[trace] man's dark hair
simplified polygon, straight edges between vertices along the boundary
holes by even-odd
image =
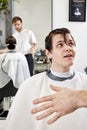
[[[56,34],[60,34],[63,35],[65,43],[66,41],[66,33],[69,33],[71,36],[74,42],[75,43],[74,39],[71,34],[70,30],[66,28],[57,28],[59,29],[52,30],[45,39],[45,49],[48,49],[46,50],[51,51],[53,47],[52,46],[52,42],[53,36],[58,35]]]
[[[19,21],[22,23],[22,18],[18,16],[15,16],[14,18],[13,16],[12,23],[16,23],[14,22]]]
[[[13,36],[9,36],[6,40],[6,44],[8,49],[11,50],[11,49],[15,49],[16,44],[16,40]]]

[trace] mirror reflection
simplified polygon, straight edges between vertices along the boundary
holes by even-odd
[[[36,0],[38,1],[32,0],[27,0],[26,2],[22,0],[18,2],[13,1],[9,0],[9,2],[10,14],[6,15],[2,12],[0,12],[0,22],[1,26],[0,31],[0,83],[4,82],[5,83],[7,78],[8,80],[7,84],[5,84],[2,86],[0,86],[0,117],[5,118],[7,117],[8,112],[4,113],[3,114],[3,110],[9,109],[13,99],[8,97],[14,97],[16,93],[18,88],[15,88],[15,86],[11,76],[9,78],[7,70],[3,75],[4,75],[2,79],[2,62],[5,69],[8,70],[10,67],[11,69],[9,62],[5,60],[5,58],[9,59],[10,57],[8,54],[8,50],[6,50],[7,48],[5,45],[5,41],[8,35],[13,35],[13,34],[15,31],[14,27],[12,25],[12,19],[14,16],[18,16],[22,18],[23,20],[23,24],[24,28],[31,30],[35,35],[38,44],[38,48],[37,51],[33,56],[35,62],[34,63],[34,68],[33,72],[34,74],[38,73],[38,69],[40,73],[41,72],[45,70],[49,69],[49,62],[44,53],[44,40],[47,34],[50,32],[51,28],[51,8],[52,0]],[[12,50],[11,52],[10,50],[11,56],[16,52]],[[14,70],[16,71],[15,67]],[[7,65],[7,66],[4,65],[8,64]],[[19,78],[21,75],[20,73],[20,75]],[[12,93],[10,93],[11,92],[12,90]],[[9,96],[9,92],[10,94]],[[3,51],[4,50],[6,51]],[[39,54],[41,55],[38,55]],[[14,77],[14,74],[13,75]],[[17,76],[18,78],[18,75]]]

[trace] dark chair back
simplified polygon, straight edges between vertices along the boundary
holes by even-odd
[[[14,81],[10,80],[7,85],[6,85],[2,88],[0,88],[0,97],[8,97],[15,96],[16,93],[18,89],[15,87],[14,88],[13,82]]]

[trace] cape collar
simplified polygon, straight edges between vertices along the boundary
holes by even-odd
[[[74,71],[73,74],[67,77],[60,77],[53,74],[52,73],[49,69],[46,73],[49,78],[56,81],[64,81],[68,79],[72,79],[74,77],[75,73]]]

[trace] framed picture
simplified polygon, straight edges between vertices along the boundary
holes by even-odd
[[[69,0],[69,21],[73,21],[84,22],[86,21],[86,0]]]

